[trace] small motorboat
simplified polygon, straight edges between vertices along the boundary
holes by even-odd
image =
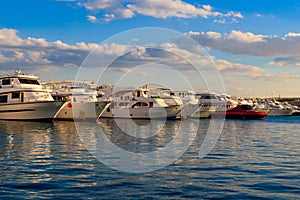
[[[226,119],[243,119],[247,120],[254,119],[262,119],[267,116],[267,113],[265,112],[254,110],[252,106],[250,105],[244,105],[240,104],[242,105],[237,105],[237,106],[229,110],[225,111],[218,111],[214,113],[214,115],[218,115],[226,117]]]

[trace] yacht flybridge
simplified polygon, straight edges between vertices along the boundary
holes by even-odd
[[[49,91],[43,88],[39,81],[37,76],[33,75],[23,74],[19,69],[12,74],[4,75],[0,76],[0,119],[9,120],[49,120],[53,119],[55,115],[60,108],[63,102],[55,102]]]

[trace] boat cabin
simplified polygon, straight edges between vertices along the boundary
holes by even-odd
[[[17,76],[13,77],[1,77],[0,80],[0,88],[14,88],[12,87],[19,88],[36,88],[36,86],[41,87],[39,82],[37,78],[38,77],[32,76]]]
[[[46,90],[41,86],[37,76],[21,74],[20,71],[16,71],[16,73],[12,75],[8,75],[2,76],[0,78],[0,104],[11,103],[36,102],[34,101],[53,101],[53,99],[48,91]]]

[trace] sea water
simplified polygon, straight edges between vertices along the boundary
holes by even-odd
[[[199,152],[207,134],[211,120],[186,120],[183,125],[181,120],[159,122],[159,121],[136,120],[134,126],[130,126],[131,121],[122,120],[100,119],[100,122],[61,122],[57,121],[49,123],[35,122],[0,121],[0,199],[133,199],[196,199],[219,198],[242,199],[297,199],[300,195],[300,117],[268,117],[263,120],[226,120],[222,127],[222,131],[208,154],[203,157],[199,157]],[[166,155],[161,156],[162,150],[168,145],[173,148]],[[157,152],[151,156],[150,162],[145,164],[143,159],[152,152]],[[141,160],[140,165],[134,160],[138,154]],[[115,149],[123,149],[123,154],[117,154]],[[183,137],[176,140],[177,133],[181,133]],[[132,155],[132,157],[120,158],[127,155]],[[105,136],[106,140],[100,139]]]

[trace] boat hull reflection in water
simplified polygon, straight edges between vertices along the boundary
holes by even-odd
[[[53,123],[0,121],[0,161],[1,165],[0,178],[1,187],[0,195],[1,199],[75,199],[130,199],[162,199],[166,198],[177,199],[299,199],[299,181],[300,153],[299,142],[300,116],[292,117],[267,117],[263,120],[226,120],[222,135],[213,149],[205,158],[199,159],[198,154],[202,138],[211,120],[183,120],[191,124],[182,127],[182,132],[192,138],[190,130],[198,130],[197,135],[185,153],[174,162],[162,169],[149,173],[126,173],[115,170],[96,159],[86,147],[77,131],[74,122],[57,121]],[[99,134],[94,134],[97,127],[101,127],[108,138],[117,146],[127,151],[138,153],[156,151],[170,143],[177,136],[173,133],[180,125],[182,121],[176,120],[166,121],[166,125],[162,129],[159,123],[151,125],[149,120],[133,121],[142,128],[148,126],[161,131],[145,132],[150,134],[148,138],[135,138],[129,134],[140,133],[127,126],[128,134],[120,130],[121,126],[126,126],[125,120],[118,129],[116,122],[111,119],[100,119],[101,124],[95,126],[91,123],[80,122],[86,124],[85,135],[92,140],[100,139]],[[113,149],[107,149],[107,159],[113,160]],[[178,152],[178,146],[174,146],[173,152]],[[156,161],[154,156],[151,161]],[[219,123],[216,119],[213,123]]]

